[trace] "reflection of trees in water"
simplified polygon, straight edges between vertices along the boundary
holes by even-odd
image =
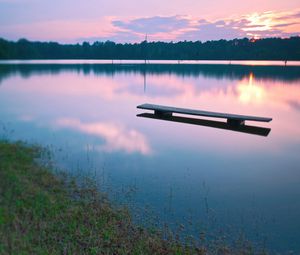
[[[199,76],[221,79],[240,80],[246,77],[251,73],[255,74],[256,79],[269,79],[283,81],[300,81],[300,66],[291,66],[287,67],[283,66],[254,66],[232,65],[209,65],[205,64],[201,65],[197,64],[147,64],[146,70],[144,64],[14,64],[6,65],[2,64],[0,67],[0,83],[4,79],[10,76],[19,75],[25,78],[32,76],[30,75],[57,74],[63,72],[71,72],[82,73],[87,76],[91,74],[98,75],[113,76],[119,73],[128,73],[144,75],[173,75],[185,77],[201,77]]]

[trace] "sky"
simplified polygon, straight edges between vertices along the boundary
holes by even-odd
[[[186,40],[199,41],[241,38],[287,37],[300,35],[300,0],[287,0],[283,1],[273,0],[248,0],[244,1],[230,0],[212,0],[208,1],[198,0],[174,0],[170,1],[164,0],[97,0],[0,0],[0,37],[10,40],[16,40],[23,38],[35,41],[57,41],[61,43],[80,43],[84,41],[92,42],[109,40],[122,43],[126,42],[130,43],[141,42],[147,36],[148,41],[182,41]]]

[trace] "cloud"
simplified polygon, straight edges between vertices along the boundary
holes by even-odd
[[[61,127],[68,128],[101,138],[105,140],[105,144],[99,148],[102,150],[110,152],[115,151],[124,151],[130,153],[138,152],[145,155],[150,154],[151,150],[146,138],[144,135],[137,131],[132,129],[128,130],[121,126],[113,123],[104,123],[100,122],[88,123],[83,123],[77,119],[71,119],[63,118],[56,121],[56,126]]]
[[[293,19],[299,19],[300,17],[300,12],[296,12],[296,13],[291,12],[289,13],[285,13],[285,15],[279,15],[279,16],[274,18],[274,19],[279,21]]]
[[[296,22],[292,23],[287,23],[277,24],[272,27],[286,27],[299,24],[300,23],[294,23]]]
[[[168,16],[137,17],[123,18],[112,16],[108,16],[92,19],[81,19],[72,20],[68,19],[37,21],[29,23],[11,24],[0,24],[0,37],[16,40],[23,37],[33,40],[53,40],[67,43],[89,41],[89,42],[109,40],[122,43],[127,42],[131,43],[140,42],[145,39],[147,33],[149,41],[175,41],[190,40],[195,41],[199,40],[203,41],[212,40],[240,38],[246,37],[250,38],[271,37],[286,37],[300,35],[300,11],[299,10],[280,12],[270,11],[259,13],[251,13],[238,17],[213,20],[202,19],[204,17],[195,17],[178,15]]]
[[[128,40],[125,42],[136,42],[141,41],[145,39],[145,35],[147,34],[150,41],[170,41],[174,40],[183,32],[193,29],[193,20],[185,16],[175,15],[177,16],[161,16],[145,17],[137,18],[126,20],[116,20],[112,21],[112,24],[116,30],[120,30],[113,37],[105,38],[110,40],[115,38],[118,39],[126,34],[131,38],[133,38],[136,40]]]
[[[168,32],[172,32],[175,30],[182,29],[190,26],[189,22],[189,20],[180,16],[172,16],[168,17],[154,16],[155,17],[141,18],[135,19],[127,21],[116,20],[112,22],[114,26],[118,27],[119,28],[125,29],[128,31],[145,34],[154,34],[164,32],[162,33]]]
[[[263,37],[286,37],[300,35],[300,14],[299,10],[289,12],[279,12],[269,11],[261,13],[253,13],[241,16],[242,17],[231,19],[222,19],[214,21],[199,18],[184,16],[170,16],[164,17],[158,16],[143,18],[136,18],[128,20],[113,20],[112,25],[118,30],[122,30],[122,32],[116,32],[113,38],[124,37],[123,33],[128,34],[128,37],[134,35],[135,39],[139,38],[143,40],[145,34],[149,35],[150,40],[155,41],[157,40],[162,41],[198,40],[205,41],[209,40],[230,39],[248,37],[254,37],[258,38]]]
[[[287,37],[300,35],[300,13],[273,12],[269,11],[270,12],[248,14],[236,19],[226,19],[213,22],[201,19],[198,23],[195,30],[186,33],[182,33],[179,38],[181,39],[196,40],[200,40],[204,41],[209,40],[230,39],[246,37],[254,37],[258,38],[265,37]]]
[[[194,30],[185,32],[180,35],[178,39],[183,40],[193,40],[191,41],[199,40],[203,41],[212,40],[227,39],[231,39],[244,37],[247,35],[246,34],[243,30],[235,28],[237,24],[228,24],[224,21],[222,20],[218,20],[220,21],[212,22],[200,23]]]
[[[300,12],[293,14],[288,17],[292,19],[296,19],[300,18]]]

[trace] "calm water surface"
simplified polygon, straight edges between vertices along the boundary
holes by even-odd
[[[152,221],[161,224],[166,222],[175,229],[180,224],[184,225],[183,233],[197,237],[201,231],[210,236],[223,236],[230,241],[241,236],[249,239],[259,247],[281,252],[293,251],[300,254],[300,77],[300,66],[277,66],[235,65],[203,64],[199,65],[157,64],[131,64],[61,63],[25,64],[19,63],[0,64],[0,136],[14,140],[19,139],[50,146],[60,167],[77,174],[89,174],[98,181],[103,190],[108,191],[112,199],[120,203],[125,203],[131,208],[138,222]],[[135,107],[143,103],[149,103],[221,112],[272,117],[273,121],[261,125],[272,129],[268,137],[264,137],[217,129],[136,117],[141,111]]]

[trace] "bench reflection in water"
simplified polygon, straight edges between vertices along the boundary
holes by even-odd
[[[177,122],[198,125],[228,130],[240,132],[257,135],[264,136],[268,136],[271,130],[270,128],[261,127],[248,125],[245,124],[245,121],[270,122],[272,118],[261,117],[232,114],[212,112],[180,108],[149,104],[143,104],[136,107],[140,109],[153,110],[155,113],[141,113],[136,116],[141,117]],[[196,118],[192,118],[183,116],[174,116],[173,113],[188,115],[200,116],[207,117],[227,119],[227,122]]]

